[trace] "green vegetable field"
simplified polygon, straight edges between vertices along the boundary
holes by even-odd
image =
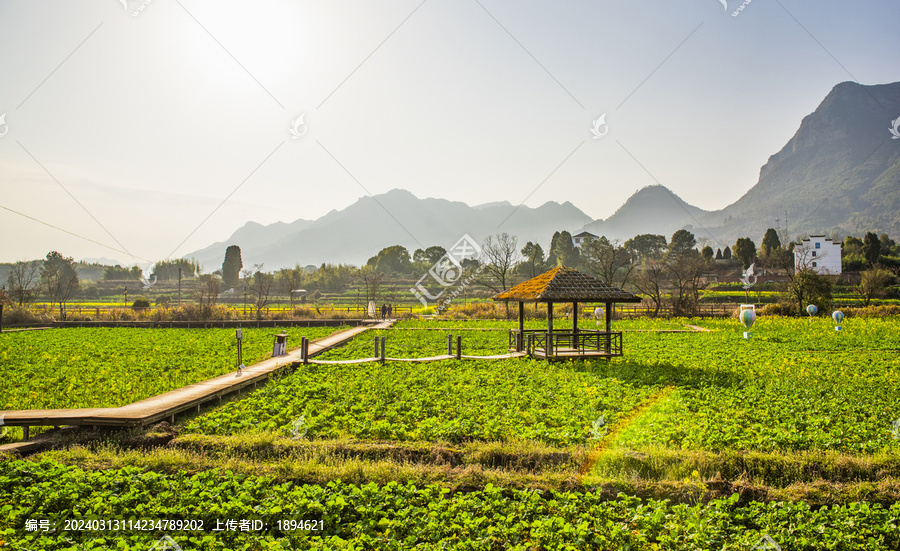
[[[12,382],[0,386],[0,410],[96,407],[115,407],[124,405],[226,373],[236,368],[235,329],[66,328],[50,330],[9,333],[0,338],[0,380]],[[248,365],[271,356],[273,337],[281,328],[245,328],[244,332],[244,361]],[[339,329],[329,327],[287,328],[289,345],[298,346],[301,336],[316,338],[326,336]]]
[[[183,549],[470,549],[751,550],[767,535],[784,550],[892,550],[900,547],[900,318],[846,318],[839,332],[828,317],[808,318],[760,317],[747,340],[737,320],[680,319],[619,321],[613,327],[624,332],[624,358],[547,362],[527,358],[301,365],[237,399],[179,416],[175,427],[134,431],[65,444],[25,459],[0,460],[0,549],[148,549],[165,534]],[[137,399],[233,369],[232,330],[111,330],[85,329],[2,335],[0,350],[4,375],[43,374],[44,387],[4,386],[2,401],[17,407],[112,405]],[[447,353],[447,335],[462,335],[464,355],[491,355],[507,352],[509,321],[416,321],[366,332],[316,358],[339,361],[373,357],[373,337],[386,337],[388,358],[420,358]],[[203,520],[204,530],[164,529],[113,531],[64,529],[75,519],[140,519]],[[272,330],[246,330],[245,358],[269,355]],[[227,517],[258,522],[258,530],[214,531],[209,525]],[[332,332],[305,328],[290,330],[289,343]],[[57,531],[25,531],[28,519],[46,519]],[[544,320],[530,320],[528,328],[544,327]],[[159,381],[162,372],[181,378]],[[148,381],[128,388],[129,379]]]
[[[737,495],[700,505],[682,505],[623,496],[608,500],[592,492],[563,492],[503,489],[489,485],[475,491],[455,494],[439,486],[348,484],[336,481],[323,486],[294,485],[256,476],[239,477],[227,472],[207,472],[196,475],[162,475],[133,468],[92,472],[48,462],[0,462],[0,507],[5,517],[0,529],[0,544],[20,549],[149,549],[165,531],[64,530],[69,519],[188,519],[202,522],[204,530],[184,530],[168,534],[183,549],[510,549],[691,550],[748,550],[766,534],[791,551],[844,550],[848,549],[891,550],[900,547],[900,504],[886,506],[859,504],[812,509],[804,503],[737,503]],[[258,521],[259,531],[212,531],[218,519]],[[27,519],[46,519],[54,531],[26,533],[20,529]],[[316,529],[284,529],[284,519],[315,522]]]

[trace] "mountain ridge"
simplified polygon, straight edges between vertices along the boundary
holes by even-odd
[[[834,86],[815,110],[803,118],[793,137],[761,166],[759,180],[741,198],[719,210],[708,211],[689,204],[662,185],[647,186],[635,192],[610,218],[583,223],[590,218],[571,202],[549,201],[538,207],[516,206],[504,200],[474,205],[438,198],[420,199],[407,190],[397,188],[374,196],[363,196],[341,210],[334,209],[318,219],[263,225],[249,221],[229,237],[185,256],[210,266],[221,264],[226,246],[233,244],[241,246],[245,267],[261,261],[269,269],[299,264],[346,263],[360,265],[384,247],[399,244],[411,251],[433,245],[450,246],[465,233],[480,241],[487,236],[505,231],[519,238],[519,248],[529,241],[539,242],[546,249],[555,230],[586,231],[621,241],[645,232],[668,236],[682,227],[722,248],[745,236],[758,242],[768,227],[780,225],[784,211],[788,212],[785,230],[793,237],[806,233],[855,234],[870,231],[900,234],[900,150],[888,131],[889,121],[900,116],[900,83],[867,86],[845,81]]]

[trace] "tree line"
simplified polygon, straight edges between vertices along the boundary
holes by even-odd
[[[712,275],[724,269],[757,265],[759,270],[773,270],[788,277],[783,291],[793,310],[802,310],[807,302],[818,302],[824,308],[830,300],[834,281],[806,267],[795,268],[794,249],[801,241],[783,243],[776,230],[769,227],[758,246],[748,237],[738,238],[733,245],[715,249],[686,229],[677,230],[668,240],[664,235],[640,234],[622,242],[588,235],[576,246],[569,231],[554,232],[546,253],[540,243],[529,241],[520,247],[517,237],[504,233],[489,236],[481,243],[482,255],[462,262],[462,268],[478,286],[496,293],[560,265],[578,268],[606,284],[642,294],[657,314],[664,305],[670,306],[675,315],[693,315],[698,312],[700,293]],[[194,297],[201,307],[210,308],[226,295],[250,296],[258,317],[276,295],[289,296],[292,309],[296,302],[316,301],[324,293],[341,293],[355,284],[366,303],[383,297],[386,285],[408,278],[416,279],[446,259],[447,249],[437,245],[410,251],[401,245],[386,246],[361,267],[339,264],[285,268],[268,273],[262,263],[244,268],[239,246],[228,246],[221,269],[206,274],[195,260],[179,259],[159,261],[152,268],[151,277],[158,281],[193,280]],[[79,292],[80,282],[75,261],[53,250],[43,260],[15,262],[7,280],[10,296],[22,306],[43,292],[65,317],[65,305]],[[869,232],[861,238],[847,236],[842,243],[842,261],[845,271],[858,272],[854,285],[867,305],[895,281],[900,264],[897,243],[886,235]],[[143,274],[139,267],[108,266],[102,276],[107,281],[142,280]]]

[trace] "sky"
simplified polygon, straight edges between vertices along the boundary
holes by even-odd
[[[661,183],[695,206],[714,211],[734,202],[757,182],[760,167],[790,139],[802,121],[840,81],[881,84],[900,80],[898,1],[705,0],[628,2],[623,0],[297,0],[217,1],[181,0],[0,0],[0,262],[44,257],[51,249],[76,258],[105,258],[128,264],[176,258],[226,238],[249,220],[264,224],[316,218],[366,197],[401,187],[417,195],[478,204],[500,201],[536,207],[548,201],[570,201],[592,218],[607,218],[639,188]]]

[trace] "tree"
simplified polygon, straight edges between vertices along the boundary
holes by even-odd
[[[774,267],[784,271],[788,278],[783,287],[783,297],[786,302],[797,307],[797,312],[802,314],[808,304],[813,303],[821,310],[825,311],[830,307],[832,300],[832,285],[827,276],[820,275],[814,269],[807,267],[806,255],[810,252],[809,248],[800,247],[796,249],[799,256],[796,263],[793,252],[797,243],[790,242],[787,250],[782,249],[779,253],[770,258]],[[798,270],[794,265],[800,266]]]
[[[342,264],[323,264],[313,272],[304,268],[304,272],[307,274],[307,289],[311,291],[316,290],[334,293],[338,293],[347,289],[352,281],[357,271],[354,267]]]
[[[496,292],[502,292],[510,287],[512,271],[518,260],[517,238],[504,232],[493,237],[489,235],[482,244],[482,253],[483,263],[481,267],[483,276],[477,281]],[[505,301],[507,317],[509,314],[509,303]]]
[[[226,250],[222,268],[222,278],[226,287],[233,288],[239,284],[240,280],[240,273],[243,266],[240,246],[234,245],[230,245]]]
[[[550,257],[552,265],[559,266],[567,266],[574,267],[578,265],[579,259],[579,251],[574,245],[571,234],[567,231],[555,232],[551,242]]]
[[[734,248],[733,247],[733,252],[736,257],[741,260],[745,269],[749,267],[756,259],[756,244],[749,238],[743,237],[745,238],[738,238]]]
[[[674,233],[669,243],[667,250],[667,255],[671,258],[683,257],[691,254],[696,251],[695,247],[697,243],[696,239],[693,233],[684,229],[680,229]]]
[[[861,273],[860,282],[858,287],[858,291],[864,302],[864,306],[868,306],[873,298],[881,297],[892,278],[891,272],[880,267],[873,267]]]
[[[627,249],[616,242],[611,242],[604,236],[597,238],[588,236],[582,241],[580,254],[583,263],[597,278],[611,286],[624,287],[636,265],[632,262],[632,256]]]
[[[880,254],[883,256],[894,256],[898,255],[898,250],[897,243],[892,239],[886,233],[882,233],[879,239],[880,241]]]
[[[544,257],[544,252],[540,244],[529,241],[520,251],[524,259],[519,265],[518,270],[521,274],[530,279],[546,271],[546,261]]]
[[[676,254],[667,255],[667,260],[665,264],[665,270],[673,287],[671,298],[674,316],[691,316],[697,314],[699,306],[699,292],[701,288],[701,280],[703,272],[706,266],[699,252],[694,249],[689,249],[680,255]]]
[[[665,268],[663,264],[659,262],[651,260],[646,260],[641,266],[641,268],[633,279],[633,283],[639,292],[649,298],[654,303],[655,309],[652,317],[658,316],[662,301],[662,284],[664,280],[665,272]]]
[[[40,284],[41,266],[41,261],[26,261],[18,261],[13,265],[8,277],[7,282],[10,289],[10,293],[20,306],[30,302],[34,297],[35,291]]]
[[[244,277],[247,287],[255,297],[256,319],[262,319],[261,310],[268,305],[270,296],[274,282],[274,275],[262,271],[264,265],[260,263],[254,265],[252,269],[244,271]]]
[[[378,271],[388,273],[407,274],[412,271],[412,266],[409,253],[405,247],[399,245],[395,245],[382,249],[374,259],[373,267]]]
[[[200,267],[198,262],[191,260],[179,259],[167,260],[157,262],[153,267],[152,272],[159,281],[171,281],[179,279],[179,269],[181,269],[181,277],[186,279],[196,277],[200,271]]]
[[[763,238],[760,250],[764,256],[768,256],[777,250],[781,249],[781,243],[777,231],[772,228],[768,228]]]
[[[277,282],[284,293],[289,295],[291,307],[293,311],[294,305],[294,291],[299,289],[304,279],[303,269],[298,264],[293,268],[284,268],[278,271],[276,278]]]
[[[41,278],[47,288],[51,303],[56,302],[59,306],[61,319],[65,320],[65,304],[78,289],[79,281],[73,258],[63,256],[56,251],[51,251],[46,257],[41,272]]]
[[[832,284],[828,277],[819,274],[811,268],[803,268],[790,275],[788,286],[788,294],[798,307],[798,311],[802,313],[808,304],[815,304],[822,312],[830,309],[832,302]]]
[[[669,243],[665,258],[665,270],[673,287],[672,298],[673,314],[678,315],[692,315],[696,314],[699,302],[699,295],[700,283],[705,264],[699,252],[696,248],[696,239],[690,231],[682,229],[674,233]]]
[[[413,262],[417,264],[422,264],[433,265],[442,259],[446,253],[446,249],[440,246],[432,246],[423,250],[417,248],[413,255]]]
[[[880,240],[876,234],[872,232],[867,232],[864,237],[862,251],[866,261],[869,266],[873,266],[877,263],[881,253],[881,244]]]
[[[663,235],[649,234],[640,234],[628,240],[624,243],[624,247],[630,251],[637,262],[643,262],[649,260],[660,260],[667,247],[666,239]]]
[[[495,236],[487,236],[482,245],[482,257],[484,261],[481,272],[487,276],[479,281],[496,292],[506,291],[509,287],[511,272],[518,260],[517,243],[517,238],[504,232]]]
[[[724,259],[723,258],[722,250],[718,248],[717,248],[715,255],[715,259],[716,261]]]
[[[201,317],[208,319],[212,317],[212,308],[217,302],[221,288],[221,281],[216,275],[210,274],[203,274],[198,277],[198,285],[196,289],[197,301],[200,307],[201,313]]]
[[[714,257],[714,253],[711,247],[707,245],[701,250],[701,255],[705,262],[708,264],[712,263]]]
[[[137,265],[130,268],[124,268],[119,265],[107,266],[104,270],[102,278],[107,281],[128,280],[132,280],[136,281],[142,279],[143,275],[142,271]]]
[[[732,252],[730,248],[731,247],[725,246],[727,247],[723,250],[722,259],[725,260],[730,260],[732,257]]]
[[[380,291],[384,278],[384,274],[375,270],[370,266],[365,266],[359,269],[359,275],[365,290],[365,305],[368,306],[369,301],[379,301]]]

